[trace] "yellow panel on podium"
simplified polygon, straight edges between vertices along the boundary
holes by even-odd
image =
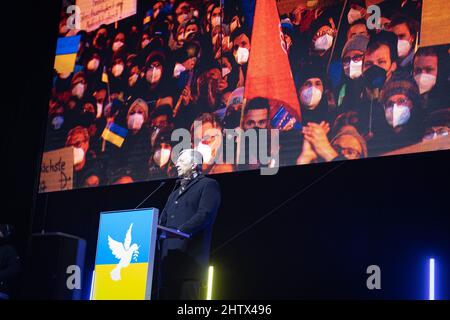
[[[158,214],[158,208],[106,212],[101,213],[98,236],[92,296],[92,300],[142,300],[151,298],[152,279],[154,264]]]

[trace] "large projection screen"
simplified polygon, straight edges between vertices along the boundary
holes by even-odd
[[[386,1],[226,0],[219,1],[65,0],[62,5],[54,63],[54,70],[39,185],[40,193],[83,188],[164,179],[176,177],[175,159],[180,150],[194,148],[203,154],[203,172],[209,174],[259,169],[262,174],[276,174],[278,167],[450,149],[449,40],[436,26],[448,30],[449,10],[436,10],[436,1]]]

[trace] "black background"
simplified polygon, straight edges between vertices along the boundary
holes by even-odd
[[[423,299],[427,297],[427,265],[429,256],[436,257],[438,266],[438,298],[450,299],[450,218],[448,206],[450,169],[450,151],[283,168],[274,176],[260,176],[259,171],[214,175],[221,185],[223,203],[216,221],[212,247],[212,264],[216,267],[214,298],[235,299],[325,299]],[[84,286],[87,296],[95,251],[99,212],[133,208],[158,185],[159,181],[36,195],[36,183],[45,126],[57,34],[60,0],[27,2],[15,1],[4,13],[2,45],[3,61],[1,102],[2,122],[3,187],[0,221],[16,224],[15,244],[24,256],[29,233],[43,230],[65,232],[87,239],[88,247]],[[369,291],[366,287],[366,268],[373,263],[381,267],[381,290]],[[174,182],[170,181],[145,205],[162,208]]]

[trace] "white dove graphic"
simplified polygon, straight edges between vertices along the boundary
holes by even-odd
[[[121,276],[120,272],[122,268],[126,268],[130,264],[132,257],[136,262],[139,251],[139,246],[135,243],[131,245],[131,232],[133,224],[131,223],[126,234],[124,243],[119,242],[113,239],[108,235],[108,245],[113,254],[116,258],[120,260],[116,267],[111,271],[110,276],[113,281],[117,281],[121,280]]]

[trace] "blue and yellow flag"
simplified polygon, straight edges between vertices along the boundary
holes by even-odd
[[[69,37],[58,38],[57,43],[55,61],[54,65],[54,69],[59,73],[70,73],[74,71],[77,53],[80,41],[81,36],[73,36]]]
[[[154,259],[154,249],[156,238],[156,229],[158,217],[156,209],[151,208],[125,211],[107,212],[101,214],[98,237],[94,279],[92,291],[92,300],[113,300],[117,299],[126,300],[137,300],[150,299]]]
[[[128,130],[114,123],[110,123],[112,124],[107,125],[104,130],[101,137],[105,140],[115,145],[120,148],[122,145],[128,132]]]

